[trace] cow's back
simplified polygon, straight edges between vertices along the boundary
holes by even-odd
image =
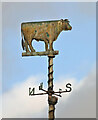
[[[22,23],[21,26],[21,31],[23,32],[24,36],[28,38],[29,39],[31,39],[27,37],[32,36],[32,40],[33,38],[43,40],[47,39],[47,40],[51,39],[51,35],[53,38],[54,39],[56,39],[58,35],[59,31],[58,33],[59,28],[57,27],[59,27],[58,24],[60,21],[61,20],[57,20],[55,21],[48,21],[36,22],[32,22]]]

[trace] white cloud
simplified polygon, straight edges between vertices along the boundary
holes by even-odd
[[[38,85],[36,84],[39,78],[37,77],[31,77],[28,79],[23,83],[19,85],[17,85],[11,90],[3,94],[3,117],[19,117],[19,118],[23,117],[27,117],[31,116],[32,117],[41,111],[46,107],[47,103],[45,102],[47,98],[45,97],[47,96],[41,96],[43,97],[37,96],[39,97],[33,96],[34,97],[29,96],[29,87],[32,87],[30,88],[34,87],[38,88]],[[35,91],[38,92],[38,89]]]
[[[96,116],[95,112],[96,114],[96,87],[95,82],[96,84],[96,77],[95,79],[96,74],[94,69],[87,77],[86,77],[79,82],[74,78],[68,79],[61,79],[56,82],[55,85],[54,89],[57,90],[60,88],[65,89],[65,86],[68,82],[72,84],[72,89],[73,89],[71,93],[65,93],[62,94],[62,98],[59,98],[58,104],[56,106],[56,117],[70,118],[70,117],[74,118],[75,117],[94,117]],[[44,117],[48,117],[48,105],[47,101],[48,99],[46,95],[44,96],[34,96],[32,97],[28,96],[28,88],[31,87],[35,87],[37,88],[36,92],[38,92],[38,82],[40,79],[40,77],[29,77],[25,82],[20,85],[16,85],[13,89],[3,94],[3,117],[12,117],[25,118]]]
[[[88,76],[83,79],[78,83],[77,84],[77,81],[73,87],[73,91],[69,96],[67,100],[66,98],[66,94],[63,95],[63,99],[61,100],[60,101],[57,107],[57,117],[64,118],[64,117],[69,118],[95,118],[96,116],[96,74],[95,70],[90,73],[89,74]]]

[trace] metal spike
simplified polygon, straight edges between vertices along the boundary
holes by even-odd
[[[39,90],[42,90],[43,88],[43,83],[44,82],[40,83]]]

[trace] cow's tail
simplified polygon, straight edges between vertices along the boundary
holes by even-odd
[[[25,50],[25,44],[23,38],[24,37],[22,31],[21,32],[22,41],[21,42],[23,50]]]

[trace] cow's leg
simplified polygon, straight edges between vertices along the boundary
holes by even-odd
[[[48,41],[45,41],[45,50],[48,51]]]
[[[50,40],[49,43],[49,49],[50,51],[54,51],[53,46],[53,40]]]
[[[30,52],[28,48],[28,44],[26,40],[25,39],[25,43],[23,44],[25,44],[26,52]]]
[[[54,24],[51,24],[49,36],[49,50],[51,51],[55,51],[53,49],[53,45],[54,35],[55,31],[54,33]]]
[[[33,40],[29,41],[29,45],[31,52],[35,52],[35,50],[32,45],[32,41]]]
[[[24,44],[26,52],[30,52],[28,48],[28,40],[26,34],[24,37]]]

